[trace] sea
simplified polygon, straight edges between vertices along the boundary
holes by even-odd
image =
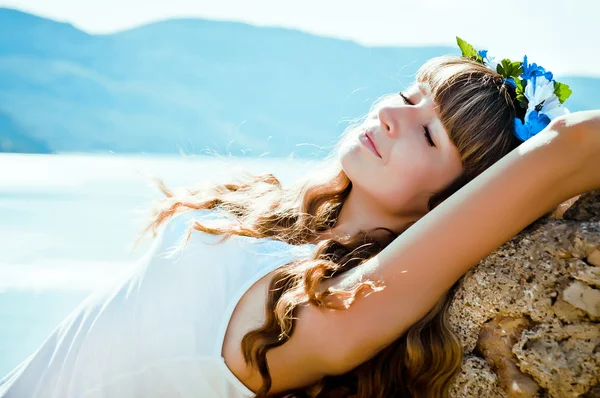
[[[304,175],[319,164],[315,160],[291,159],[244,158],[186,155],[157,156],[153,155],[73,154],[36,155],[30,154],[0,154],[0,379],[39,348],[61,321],[95,290],[115,282],[148,248],[151,238],[147,237],[134,246],[148,219],[152,206],[163,196],[155,182],[155,178],[162,179],[169,188],[180,189],[227,181],[242,172],[259,173],[272,172],[285,185]]]

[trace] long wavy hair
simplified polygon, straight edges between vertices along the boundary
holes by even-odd
[[[155,232],[160,225],[177,213],[198,209],[213,209],[226,212],[236,220],[233,226],[213,228],[196,223],[191,229],[222,236],[226,239],[232,235],[274,239],[293,244],[310,243],[316,235],[333,227],[352,186],[337,157],[339,142],[330,155],[312,173],[295,184],[285,188],[273,174],[254,175],[244,174],[230,182],[200,189],[189,189],[174,193],[159,181],[160,188],[166,196],[155,208],[147,230]],[[514,136],[513,119],[524,110],[514,106],[515,91],[498,74],[475,62],[455,56],[444,56],[427,61],[417,72],[416,80],[429,86],[441,120],[462,157],[463,174],[441,191],[433,194],[428,207],[432,209],[513,149],[520,143]],[[447,313],[455,285],[433,308],[404,334],[369,360],[343,375],[329,376],[308,387],[286,392],[297,397],[412,397],[419,398],[446,397],[449,384],[460,369],[463,356],[462,347],[459,340],[448,324]],[[318,291],[319,284],[326,278],[346,272],[377,254],[396,238],[397,234],[384,227],[362,232],[342,240],[327,239],[319,241],[312,257],[284,264],[273,272],[266,304],[267,317],[263,325],[247,333],[242,339],[241,346],[246,363],[259,370],[264,383],[255,396],[266,397],[271,387],[271,380],[266,360],[267,351],[286,343],[294,331],[296,310],[299,305],[308,304],[342,311],[351,305],[361,287],[373,286],[372,281],[364,281],[346,291]],[[344,131],[344,136],[355,134],[359,127],[357,123]],[[333,304],[332,295],[344,303],[341,307]]]

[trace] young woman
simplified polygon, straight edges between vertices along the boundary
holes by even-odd
[[[159,231],[156,241],[133,275],[111,290],[93,295],[70,315],[35,353],[0,382],[0,397],[249,397],[253,396],[378,397],[441,397],[462,363],[461,345],[444,318],[454,284],[471,267],[519,231],[563,201],[585,191],[600,188],[600,111],[582,112],[556,118],[542,131],[520,145],[515,117],[523,119],[524,110],[517,106],[517,93],[513,83],[480,63],[457,57],[441,57],[428,62],[419,70],[415,85],[403,93],[384,98],[376,104],[364,121],[348,130],[319,174],[312,174],[296,186],[283,187],[273,175],[250,177],[204,190],[190,190],[177,196],[162,186],[167,197],[157,209],[149,229]]]

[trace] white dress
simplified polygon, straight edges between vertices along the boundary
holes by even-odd
[[[217,220],[227,216],[209,209],[179,214],[162,227],[152,247],[130,276],[113,287],[93,294],[63,321],[38,350],[0,381],[0,398],[190,398],[219,397],[234,398],[255,396],[229,370],[221,355],[224,336],[235,306],[245,292],[258,280],[276,268],[297,258],[311,256],[315,245],[294,246],[280,241],[234,236],[222,243],[213,245],[222,237],[194,231],[186,248],[170,257],[164,254],[177,244],[191,221]]]

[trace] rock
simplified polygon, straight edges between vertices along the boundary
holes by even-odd
[[[586,283],[591,286],[600,287],[600,267],[595,266],[593,267],[587,266],[587,263],[583,261],[577,261],[570,264],[572,270],[571,274],[573,278],[581,281]],[[594,253],[598,252],[597,249]],[[588,262],[589,264],[589,256],[588,257]]]
[[[600,398],[600,386],[595,386],[586,393],[587,394],[582,395],[582,398]]]
[[[449,322],[463,344],[465,357],[460,375],[455,379],[449,391],[450,398],[483,397],[589,397],[600,396],[600,191],[582,195],[564,214],[564,219],[545,218],[537,221],[483,260],[463,277],[458,285],[449,309]]]
[[[600,317],[600,291],[596,290],[585,284],[579,281],[575,281],[563,291],[563,299],[570,304],[584,311],[593,317],[596,318]]]
[[[558,319],[565,323],[573,323],[585,318],[585,312],[572,305],[560,298],[555,303],[553,306],[553,310],[556,315]]]
[[[570,208],[563,213],[563,218],[568,220],[587,221],[596,221],[600,220],[600,190],[597,190],[581,195],[575,203],[569,207]]]
[[[600,267],[600,250],[595,250],[588,256],[587,261],[588,263],[597,267]]]
[[[466,356],[463,361],[461,371],[455,379],[449,391],[450,397],[466,397],[489,398],[502,398],[507,396],[497,385],[498,379],[485,360],[474,356]]]
[[[524,329],[531,327],[531,323],[528,319],[523,317],[519,318],[500,316],[485,324],[480,332],[476,350],[480,352],[488,363],[498,376],[500,386],[510,398],[535,398],[539,389],[539,385],[529,376],[521,372],[517,364],[517,359],[512,353],[512,348],[519,339]]]
[[[533,375],[540,385],[547,390],[551,397],[577,397],[589,391],[590,387],[598,384],[600,361],[600,353],[597,348],[600,341],[600,325],[583,322],[578,324],[568,325],[556,324],[542,324],[524,332],[520,340],[513,349],[520,363],[521,370]]]

